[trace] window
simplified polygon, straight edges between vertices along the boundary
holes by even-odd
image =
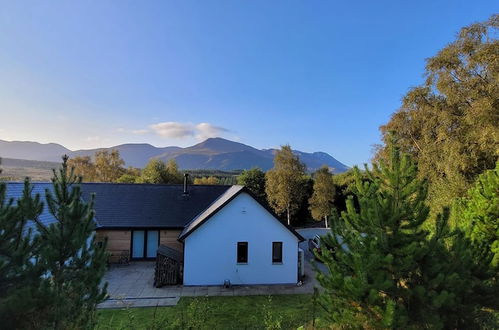
[[[282,263],[282,242],[273,242],[272,245],[272,262],[275,263]]]
[[[248,242],[238,242],[237,245],[237,263],[247,263],[248,261]]]

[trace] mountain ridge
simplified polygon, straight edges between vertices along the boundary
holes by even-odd
[[[95,152],[102,150],[109,150],[116,149],[120,151],[120,156],[124,159],[126,166],[144,167],[150,159],[157,158],[166,161],[170,159],[175,159],[181,169],[200,169],[233,170],[248,169],[254,167],[260,167],[263,171],[272,168],[274,155],[277,149],[258,149],[242,143],[220,138],[209,138],[204,141],[185,148],[175,146],[163,147],[156,147],[147,143],[126,143],[107,148],[83,149],[73,151],[59,144],[53,143],[44,144],[30,141],[6,141],[0,140],[0,157],[41,161],[60,161],[62,155],[66,154],[70,157],[85,156],[93,156]],[[345,171],[349,168],[327,153],[318,151],[310,153],[294,150],[309,171],[313,171],[324,165],[329,166],[337,174]]]

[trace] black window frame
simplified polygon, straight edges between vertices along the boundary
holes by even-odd
[[[283,260],[283,242],[279,241],[280,242],[272,242],[272,263],[275,264],[281,264]],[[279,247],[277,251],[279,251],[279,255],[277,257],[276,254],[276,246],[280,246]]]
[[[237,248],[236,252],[237,256],[236,257],[237,264],[247,264],[248,262],[248,242],[237,242]]]

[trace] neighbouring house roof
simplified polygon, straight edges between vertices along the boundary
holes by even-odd
[[[99,228],[127,228],[131,227],[158,228],[183,228],[193,218],[205,209],[231,186],[207,185],[189,185],[187,189],[189,194],[183,195],[183,185],[134,184],[86,183],[82,184],[83,197],[88,201],[90,194],[95,193],[95,217]]]
[[[281,222],[275,213],[264,204],[259,201],[251,192],[251,191],[243,186],[239,185],[233,185],[214,201],[211,205],[189,222],[179,236],[179,240],[182,241],[193,232],[208,220],[226,205],[241,193],[244,192],[248,194],[259,204],[263,207],[274,217],[276,221],[280,222],[283,226],[292,232],[300,241],[304,241],[304,238],[291,227]]]

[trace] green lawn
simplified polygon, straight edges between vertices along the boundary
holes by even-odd
[[[145,308],[139,308],[108,310],[102,310],[98,312],[98,329],[211,329],[215,330],[222,329],[265,329],[280,322],[282,329],[295,329],[301,326],[310,325],[314,316],[313,295],[280,295],[271,297],[271,301],[268,296],[254,296],[181,298],[178,305],[173,307]],[[316,304],[316,317],[323,313]]]

